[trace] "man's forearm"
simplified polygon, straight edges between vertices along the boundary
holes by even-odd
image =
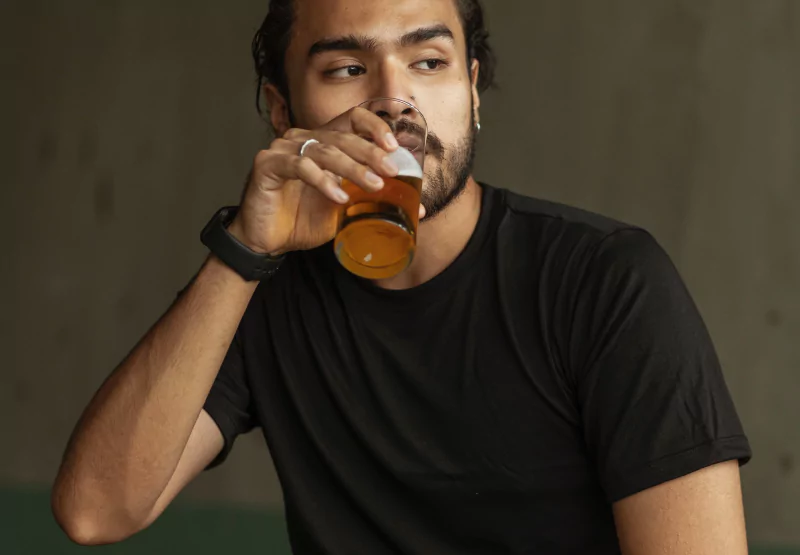
[[[146,335],[100,388],[85,411],[72,436],[53,490],[53,510],[60,523],[92,521],[110,527],[132,528],[145,518],[172,476],[194,425],[256,286],[245,281],[212,256],[203,267],[193,283]]]

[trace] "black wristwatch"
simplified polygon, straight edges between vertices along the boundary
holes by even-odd
[[[275,257],[254,252],[229,233],[227,228],[233,221],[239,209],[238,205],[221,208],[211,219],[201,232],[201,241],[213,254],[247,281],[260,281],[271,277],[278,269],[286,256]]]

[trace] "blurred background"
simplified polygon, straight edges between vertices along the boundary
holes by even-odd
[[[268,128],[255,111],[249,41],[266,13],[267,1],[4,0],[0,5],[0,169],[3,249],[0,280],[0,553],[76,553],[50,517],[48,493],[71,429],[97,387],[184,286],[205,257],[198,232],[218,206],[235,203],[255,152],[269,144]],[[500,65],[500,89],[484,94],[477,177],[495,185],[597,211],[648,228],[670,252],[705,317],[755,454],[743,473],[749,537],[755,554],[800,553],[800,250],[800,0],[484,0]],[[263,439],[257,431],[239,440],[230,461],[196,481],[153,527],[123,545],[98,549],[100,553],[194,553],[245,552],[287,554],[280,493]]]

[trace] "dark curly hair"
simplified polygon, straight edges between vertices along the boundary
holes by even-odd
[[[294,18],[293,0],[271,0],[268,14],[253,38],[252,45],[252,53],[257,76],[256,107],[261,114],[261,90],[264,83],[272,83],[288,101],[288,85],[285,70],[285,57],[291,37]],[[467,60],[477,59],[480,64],[478,90],[482,92],[494,86],[496,60],[488,41],[489,35],[485,25],[484,14],[479,0],[454,0],[458,8],[467,44]]]

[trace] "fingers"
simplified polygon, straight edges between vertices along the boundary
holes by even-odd
[[[358,107],[349,111],[350,123],[353,133],[364,137],[368,137],[385,150],[390,152],[396,150],[399,145],[388,124],[381,118],[374,113],[364,108]]]
[[[396,139],[392,133],[389,125],[378,115],[364,108],[356,107],[344,113],[322,126],[321,130],[359,135],[373,142],[378,146],[388,152],[396,150],[399,146]],[[313,137],[307,131],[297,130],[290,130],[284,134],[284,138],[295,141],[306,140]]]
[[[357,162],[368,167],[375,173],[391,177],[396,176],[399,170],[395,163],[391,160],[385,150],[356,135],[327,131],[317,132],[317,139],[324,145],[332,145]]]
[[[369,192],[381,190],[384,183],[379,176],[371,172],[368,167],[358,163],[334,146],[320,143],[311,144],[307,147],[304,157],[293,153],[294,143],[280,139],[275,141],[269,150],[262,151],[257,155],[252,174],[262,177],[253,181],[263,190],[277,190],[288,180],[298,180],[316,189],[325,197],[338,204],[346,204],[350,200],[348,195],[341,187],[341,179],[345,178]],[[423,219],[426,214],[425,206],[419,205],[419,219]]]
[[[306,148],[304,158],[312,160],[316,163],[318,167],[350,181],[368,192],[374,192],[380,190],[384,184],[383,179],[369,167],[358,162],[335,145],[328,143],[313,143]],[[394,175],[398,170],[394,168]]]
[[[350,199],[340,186],[340,179],[345,178],[369,193],[380,190],[384,184],[381,175],[390,177],[397,175],[399,169],[386,155],[399,147],[389,125],[380,117],[365,108],[354,108],[331,121],[322,128],[314,131],[293,128],[272,143],[269,149],[258,154],[255,166],[266,179],[259,186],[263,189],[277,189],[286,180],[299,180],[319,190],[325,196],[336,203],[346,203]],[[303,152],[303,156],[299,156],[301,148],[311,138],[319,142],[308,144]]]
[[[355,134],[328,130],[309,131],[297,129],[291,129],[280,139],[274,142],[272,148],[289,153],[297,154],[308,139],[313,139],[324,145],[333,146],[352,159],[361,164],[369,167],[373,173],[390,177],[397,175],[398,169],[388,156],[387,151],[377,145]],[[305,148],[304,155],[309,156],[311,152],[320,148],[318,144],[310,144]]]
[[[289,129],[282,138],[301,144],[311,138],[324,142],[333,144],[350,154],[338,138],[343,137],[353,138],[354,136],[360,139],[359,143],[372,145],[374,151],[372,157],[378,157],[377,150],[382,150],[384,154],[396,150],[399,145],[388,123],[376,114],[362,107],[356,107],[342,114],[325,125],[320,129],[313,131],[301,129]],[[365,157],[361,163],[367,163],[371,158]],[[354,145],[358,143],[352,141],[348,144]],[[379,167],[373,166],[378,171]],[[362,144],[361,150],[365,149]]]
[[[278,150],[269,150],[260,152],[256,159],[255,169],[264,178],[256,181],[261,189],[269,190],[279,189],[287,180],[298,180],[316,189],[330,200],[339,204],[346,204],[349,200],[349,196],[342,190],[336,177],[320,168],[315,161],[308,157],[285,153]]]
[[[350,181],[369,192],[380,190],[384,184],[381,175],[391,177],[398,174],[398,167],[389,159],[386,151],[372,143],[354,134],[328,130],[312,131],[292,129],[285,134],[283,139],[278,139],[271,144],[270,151],[293,155],[297,155],[308,140],[312,138],[318,142],[306,145],[302,157],[314,160],[320,168]]]

